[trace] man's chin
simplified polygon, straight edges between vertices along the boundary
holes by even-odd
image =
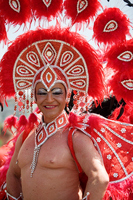
[[[58,117],[62,112],[63,111],[59,112],[56,114],[53,112],[54,113],[50,112],[45,112],[43,113],[44,117],[44,122],[47,121],[45,122],[49,123]]]

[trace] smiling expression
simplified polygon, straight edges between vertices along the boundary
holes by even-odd
[[[52,121],[58,116],[59,116],[65,107],[66,101],[66,94],[65,87],[60,83],[55,83],[55,85],[51,88],[49,92],[47,90],[44,85],[40,82],[36,84],[36,102],[38,106],[38,107],[43,114],[45,123],[48,123]]]

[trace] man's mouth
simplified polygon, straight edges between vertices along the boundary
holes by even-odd
[[[56,105],[48,105],[43,107],[47,108],[45,109],[52,109],[56,107]]]

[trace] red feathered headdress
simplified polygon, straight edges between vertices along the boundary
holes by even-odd
[[[101,5],[99,1],[97,0],[94,1],[90,0],[66,0],[64,1],[65,17],[67,18],[71,18],[71,20],[72,24],[77,23],[87,22],[88,23],[90,22],[90,18],[94,17],[97,11],[100,9]]]
[[[129,33],[129,28],[130,24],[129,20],[125,14],[118,8],[112,7],[114,8],[106,8],[103,13],[99,14],[94,23],[93,29],[94,35],[93,33],[93,37],[98,43],[111,44],[120,42],[126,40],[126,35],[130,34]]]
[[[67,78],[71,90],[76,90],[82,93],[87,93],[95,99],[99,99],[103,98],[104,91],[103,93],[102,71],[102,67],[95,52],[88,43],[85,39],[78,34],[73,32],[68,31],[68,29],[61,29],[56,27],[56,28],[43,29],[43,30],[30,31],[18,37],[12,44],[8,49],[8,50],[3,57],[0,63],[0,68],[1,72],[0,77],[0,97],[4,98],[8,97],[9,98],[17,94],[15,98],[15,102],[20,106],[21,110],[25,108],[24,102],[26,103],[26,107],[28,110],[31,105],[30,101],[25,97],[25,90],[31,89],[33,79],[37,71],[41,68],[48,64],[59,67]],[[29,94],[32,100],[33,95]]]
[[[0,15],[4,17],[4,19],[8,22],[6,23],[10,23],[14,25],[20,24],[19,25],[25,24],[26,22],[30,20],[31,15],[31,11],[30,2],[29,0],[1,0],[0,3]]]

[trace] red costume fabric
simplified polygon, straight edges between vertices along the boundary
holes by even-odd
[[[72,116],[75,114],[71,114],[69,120],[71,121],[70,126],[73,126],[73,129],[69,132],[68,141],[69,146],[74,159],[76,163],[80,173],[80,177],[84,184],[86,180],[85,175],[82,176],[82,170],[75,156],[73,147],[72,142],[72,136],[77,128],[80,130],[91,138],[95,146],[102,158],[106,169],[109,175],[110,182],[103,200],[106,200],[112,197],[113,200],[117,199],[120,200],[122,199],[127,200],[131,197],[132,193],[133,177],[133,163],[132,165],[133,159],[132,155],[133,149],[133,125],[111,120],[106,119],[96,114],[92,114],[89,116],[86,115],[81,117]],[[71,118],[77,118],[77,122],[72,123]]]

